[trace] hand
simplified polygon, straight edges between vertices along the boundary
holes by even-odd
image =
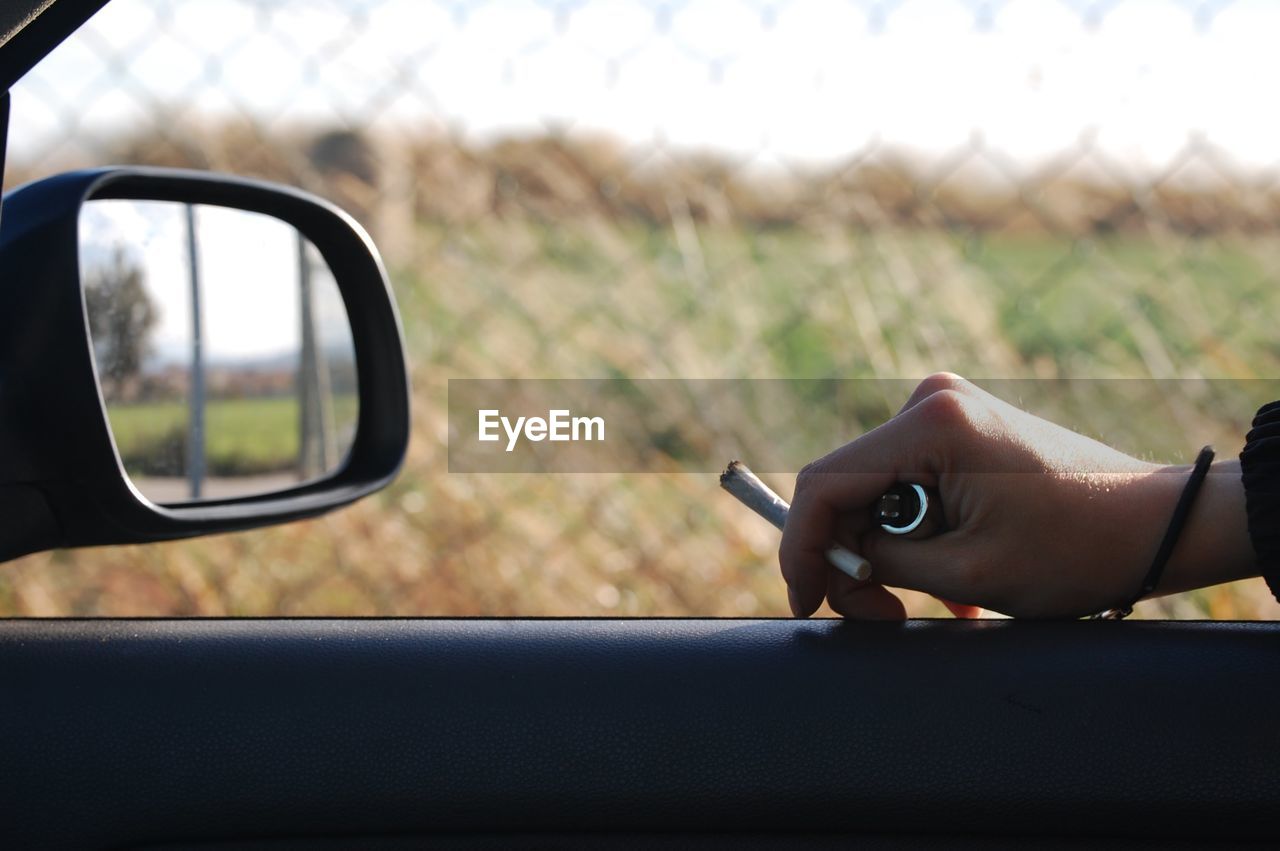
[[[956,614],[973,616],[979,606],[1017,617],[1078,617],[1130,602],[1139,588],[1167,526],[1190,469],[1144,462],[1009,405],[960,377],[942,372],[921,382],[895,418],[801,470],[778,556],[795,615],[810,616],[826,597],[833,610],[849,618],[900,619],[906,616],[902,603],[886,586],[919,590],[943,599]],[[1238,461],[1214,463],[1156,591],[1162,595],[1257,574],[1247,530]],[[938,495],[943,515],[940,533],[928,537],[887,535],[871,521],[871,506],[890,485],[899,481],[920,483]],[[872,561],[873,579],[859,584],[828,565],[822,553],[835,540]]]

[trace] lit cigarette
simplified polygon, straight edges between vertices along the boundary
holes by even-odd
[[[734,459],[720,476],[720,483],[723,488],[745,505],[780,530],[784,527],[789,508],[788,504],[757,477],[746,465]],[[855,580],[864,581],[871,576],[870,562],[838,544],[825,551],[826,559],[834,566]]]

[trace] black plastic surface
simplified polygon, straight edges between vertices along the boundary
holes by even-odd
[[[516,838],[590,831],[598,835],[710,834],[752,831],[915,836],[1110,838],[1162,837],[1206,841],[1276,838],[1280,783],[1280,628],[1258,624],[915,621],[902,625],[816,621],[665,621],[199,620],[195,621],[9,621],[0,625],[0,847],[103,848],[213,840],[485,834]]]

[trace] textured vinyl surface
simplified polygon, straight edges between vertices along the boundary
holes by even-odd
[[[1275,838],[1280,791],[1280,628],[1269,625],[1112,622],[1047,623],[915,621],[900,625],[808,621],[270,620],[0,621],[0,847],[97,848],[334,836],[701,834],[748,832],[986,837]]]

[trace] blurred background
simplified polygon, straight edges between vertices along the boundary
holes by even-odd
[[[0,568],[0,615],[785,615],[787,602],[776,564],[777,533],[719,492],[713,475],[687,473],[677,457],[652,456],[646,473],[489,475],[448,472],[447,382],[451,378],[918,378],[944,368],[978,379],[1042,380],[1046,389],[1032,409],[1156,461],[1187,462],[1201,443],[1215,440],[1222,458],[1237,453],[1257,399],[1279,398],[1280,126],[1267,107],[1280,72],[1280,4],[1268,2],[857,2],[853,0],[440,0],[116,0],[15,88],[6,187],[69,168],[122,162],[218,170],[296,184],[339,202],[368,228],[386,258],[403,319],[413,382],[414,434],[405,471],[387,491],[316,521],[180,543],[40,553]],[[1142,603],[1144,617],[1276,618],[1280,608],[1258,580]],[[1158,422],[1116,422],[1089,383],[1056,379],[1148,379],[1172,401]],[[907,593],[912,614],[944,615],[931,599]],[[750,428],[732,448],[752,458]],[[877,421],[849,421],[847,440]],[[793,482],[783,474],[770,480],[785,495]],[[1183,390],[1211,378],[1213,392]]]

